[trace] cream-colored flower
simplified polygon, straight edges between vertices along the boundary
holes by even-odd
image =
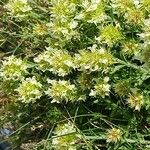
[[[139,94],[141,93],[133,92],[135,93],[130,94],[128,99],[127,100],[128,103],[130,107],[135,109],[136,110],[140,111],[141,107],[144,103],[144,99],[143,95]]]
[[[116,44],[114,43],[118,42],[123,39],[123,35],[117,26],[114,26],[110,24],[111,25],[108,25],[102,28],[101,32],[100,30],[100,35],[98,39],[99,40],[101,41],[99,42],[103,42],[108,44],[109,45]]]
[[[134,2],[133,0],[112,0],[112,5],[111,3],[112,6],[119,15],[120,13],[123,14],[125,13],[130,9],[135,7]]]
[[[121,140],[122,136],[122,133],[120,129],[112,128],[113,129],[109,129],[107,132],[107,142],[108,142],[116,143]]]
[[[27,63],[20,58],[16,58],[13,54],[12,56],[7,57],[6,56],[2,62],[2,66],[0,70],[0,76],[1,76],[5,79],[10,79],[17,80],[23,78],[24,75],[27,74],[27,68],[29,67]]]
[[[24,14],[25,16],[25,13],[30,11],[33,9],[29,6],[28,1],[29,0],[9,0],[8,4],[5,6],[12,14],[16,16],[19,15],[23,15]]]
[[[52,142],[52,147],[56,150],[76,150],[76,143],[78,139],[79,141],[79,137],[75,128],[73,124],[74,123],[69,122],[68,123],[62,124],[59,125],[55,128],[54,133],[56,137],[53,137]]]
[[[130,90],[130,84],[125,80],[120,80],[116,82],[114,86],[115,93],[118,95],[122,97],[125,97],[127,94],[128,96],[128,94]]]
[[[127,55],[137,55],[140,51],[139,44],[134,41],[130,40],[131,41],[125,41],[123,44],[122,52]]]
[[[74,84],[70,84],[70,82],[68,81],[62,80],[56,81],[58,80],[49,80],[48,78],[47,82],[51,84],[50,88],[48,88],[48,91],[47,89],[46,94],[50,96],[53,100],[51,101],[52,103],[56,102],[59,103],[63,101],[64,99],[66,102],[71,101],[77,100],[77,89]]]
[[[45,51],[37,56],[34,60],[37,64],[37,68],[43,71],[51,71],[53,73],[58,75],[59,76],[64,76],[69,74],[75,66],[73,60],[73,58],[67,51],[63,50],[53,49],[49,47],[48,46],[47,51]]]
[[[51,34],[54,38],[58,38],[60,40],[70,40],[71,38],[79,35],[76,29],[74,28],[76,28],[78,24],[77,21],[73,20],[74,19],[65,20],[53,19],[53,22],[52,22],[48,24],[47,24],[49,28],[50,32],[51,30]]]
[[[80,5],[84,8],[83,11],[79,13],[76,17],[76,19],[83,19],[90,23],[94,23],[96,24],[101,22],[105,20],[106,16],[104,8],[104,3],[100,0],[93,0],[91,1],[85,0],[81,2],[83,3]]]
[[[90,72],[97,71],[105,71],[109,69],[109,67],[113,62],[113,58],[111,54],[105,51],[103,50],[105,49],[91,48],[91,50],[83,50],[78,53],[80,54],[76,54],[75,57],[75,64],[78,69],[82,71],[86,71]]]
[[[51,0],[52,7],[50,8],[52,15],[53,18],[56,19],[63,20],[64,18],[64,20],[72,18],[74,15],[76,10],[76,6],[75,3],[72,2],[72,0]]]
[[[98,80],[95,85],[93,91],[92,89],[89,95],[90,96],[95,96],[93,97],[97,96],[100,96],[104,98],[105,96],[109,96],[110,88],[111,87],[109,83],[108,85],[109,77],[106,77],[102,80]]]
[[[38,24],[33,28],[33,32],[37,35],[41,36],[46,34],[48,32],[48,28],[47,25],[43,24]]]
[[[141,10],[136,8],[137,9],[130,9],[125,13],[125,17],[127,21],[127,23],[134,25],[143,25],[144,20],[145,16],[143,15],[145,15]]]
[[[24,103],[28,103],[33,102],[33,103],[42,96],[42,84],[35,79],[35,77],[31,77],[33,78],[27,78],[22,80],[22,82],[16,90],[18,93],[19,97],[18,99]]]

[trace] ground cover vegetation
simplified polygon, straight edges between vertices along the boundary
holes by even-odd
[[[10,136],[2,139],[10,142],[13,149],[20,148],[26,150],[150,150],[150,47],[150,0],[0,0],[0,128],[9,128],[13,131]]]

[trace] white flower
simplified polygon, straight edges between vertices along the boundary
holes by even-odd
[[[134,2],[135,6],[137,6],[141,3],[140,2],[139,0],[133,0],[133,4]]]
[[[109,83],[108,85],[109,77],[106,77],[102,80],[100,80],[96,81],[96,83],[93,90],[92,89],[89,95],[90,96],[95,96],[93,97],[97,96],[101,96],[103,99],[105,96],[109,96],[110,88],[111,87]]]
[[[96,91],[92,90],[91,91],[89,95],[90,96],[96,96]]]
[[[73,29],[77,27],[78,23],[79,22],[73,21],[69,23],[71,24],[70,25],[71,29]]]
[[[20,100],[25,103],[35,102],[37,98],[38,100],[42,95],[42,84],[35,79],[35,77],[31,77],[33,78],[27,78],[22,80],[22,82],[16,91],[18,92],[19,96],[19,100]]]
[[[100,61],[104,64],[107,64],[108,63],[108,59],[103,59]]]
[[[74,60],[76,68],[78,68],[80,70],[84,71],[86,70],[90,72],[92,71],[96,71],[101,70],[105,71],[109,68],[108,67],[112,62],[112,56],[111,54],[106,52],[102,49],[100,49],[100,50],[96,48],[96,45],[92,46],[94,47],[89,47],[90,51],[88,50],[84,50],[80,51],[80,54],[76,54],[75,57],[75,62]]]
[[[148,20],[147,18],[144,22],[145,26],[150,26],[150,16]]]
[[[84,0],[82,3],[82,5],[86,10],[86,12],[92,11],[96,10],[96,9],[98,5],[101,1],[102,0],[92,0],[90,3],[88,0]]]
[[[109,81],[109,77],[104,77],[104,83],[107,83]]]
[[[60,103],[60,101],[55,99],[54,99],[50,102],[53,103]]]
[[[63,101],[64,99],[66,102],[71,101],[77,100],[77,90],[74,84],[70,84],[70,82],[68,81],[62,80],[56,81],[58,80],[48,80],[48,83],[52,84],[51,85],[45,93],[53,99],[51,102],[53,103],[55,102],[59,103]]]
[[[105,52],[106,51],[102,48],[98,50],[100,54],[104,54]]]
[[[74,127],[73,123],[69,122],[68,123],[62,124],[59,125],[55,128],[54,133],[56,136],[52,138],[52,147],[56,150],[62,150],[62,148],[68,150],[76,150],[76,143],[79,138],[79,134],[77,134],[75,126]]]
[[[37,64],[37,68],[43,71],[43,72],[46,71],[50,71],[60,76],[64,76],[70,73],[75,67],[73,60],[73,57],[67,52],[68,51],[55,49],[49,48],[46,49],[48,50],[38,55],[34,60],[38,65]]]
[[[1,76],[5,79],[12,79],[17,80],[23,78],[24,75],[27,74],[27,68],[29,67],[25,61],[24,61],[20,58],[16,58],[16,57],[12,55],[12,56],[7,57],[6,56],[2,62],[2,66],[0,70],[0,76]]]
[[[65,60],[64,63],[70,67],[75,67],[73,62],[69,60]]]
[[[9,0],[8,4],[5,6],[5,8],[12,12],[13,15],[19,16],[23,16],[24,15],[20,13],[30,12],[29,11],[33,9],[29,6],[29,5],[27,0]]]
[[[130,107],[135,109],[136,110],[140,111],[141,108],[144,103],[144,96],[139,93],[137,91],[129,95],[129,99],[128,97],[127,101]]]
[[[102,87],[103,87],[103,91],[106,92],[106,95],[109,95],[110,89],[110,85],[108,84],[103,84]]]
[[[76,15],[74,19],[80,20],[84,18],[84,14],[83,13],[79,13],[81,14]]]
[[[94,43],[92,47],[88,47],[88,49],[92,50],[90,51],[95,51],[97,49],[97,45],[95,44]]]

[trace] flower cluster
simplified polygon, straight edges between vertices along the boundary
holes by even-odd
[[[78,53],[80,54],[76,54],[75,61],[76,66],[78,69],[78,70],[91,72],[94,71],[107,71],[109,67],[113,62],[113,58],[111,54],[105,51],[103,48],[99,49],[96,48],[96,45],[95,45],[89,50],[83,50]]]
[[[52,17],[52,21],[49,23],[48,24],[49,30],[51,31],[53,38],[63,41],[64,39],[66,40],[70,40],[72,37],[77,35],[77,31],[74,29],[77,27],[78,23],[74,19],[76,12],[76,8],[75,1],[63,0],[52,0],[51,2],[52,6],[51,9]],[[59,44],[58,46],[60,46]]]
[[[123,43],[123,47],[122,52],[127,55],[137,55],[139,52],[140,51],[139,44],[138,45],[135,41],[131,40],[128,40],[130,41],[126,41]]]
[[[140,10],[137,8],[136,9],[132,9],[128,10],[128,11],[125,15],[125,17],[127,21],[127,23],[135,25],[142,25],[144,20],[144,13]]]
[[[121,41],[119,40],[123,39],[123,36],[121,32],[118,28],[117,26],[114,26],[110,24],[111,25],[104,26],[103,29],[100,30],[100,35],[97,39],[98,41],[106,43],[109,45],[116,44],[114,43]]]
[[[35,79],[35,77],[31,77],[33,78],[27,78],[22,80],[22,82],[16,90],[17,91],[19,96],[19,100],[21,100],[21,102],[28,103],[33,102],[33,103],[42,96],[42,84]]]
[[[129,83],[125,80],[121,80],[115,83],[117,84],[114,85],[114,89],[116,94],[122,97],[124,97],[129,94],[130,88]]]
[[[73,58],[72,59],[71,55],[69,55],[67,51],[63,50],[59,50],[55,49],[47,48],[47,51],[45,51],[41,54],[37,56],[39,57],[34,58],[34,61],[38,64],[38,68],[43,71],[47,71],[46,70],[53,72],[53,73],[58,75],[60,76],[64,76],[70,73],[75,66],[74,67]]]
[[[52,17],[56,19],[65,20],[69,19],[70,18],[74,17],[76,11],[76,7],[75,3],[77,3],[73,0],[52,0],[51,2],[52,6],[51,9]]]
[[[34,62],[38,63],[37,64],[37,67],[38,69],[44,71],[42,72],[49,70],[50,70],[51,66],[50,68],[49,62],[49,58],[50,59],[52,54],[51,51],[44,51],[44,52],[40,54],[36,57],[34,58]]]
[[[75,18],[81,20],[81,19],[90,23],[94,23],[96,24],[101,22],[105,20],[106,16],[104,8],[105,8],[104,3],[100,0],[93,0],[91,1],[83,0],[81,4],[80,4],[83,9]]]
[[[0,70],[0,76],[4,78],[4,79],[8,79],[9,81],[9,79],[18,80],[22,78],[26,73],[27,75],[27,70],[28,66],[27,63],[20,58],[16,58],[16,57],[12,55],[13,56],[7,57],[4,58],[6,59],[2,61],[2,66]]]
[[[110,91],[110,84],[108,84],[109,78],[110,77],[106,77],[102,80],[97,80],[95,86],[94,85],[94,90],[91,90],[90,96],[101,96],[103,98],[106,96],[108,96]]]
[[[64,124],[59,124],[55,129],[54,131],[55,137],[53,137],[52,142],[52,147],[56,150],[63,150],[61,149],[68,150],[76,150],[76,142],[78,141],[79,137],[75,128],[73,124],[74,123],[69,122]]]
[[[78,34],[77,31],[74,29],[76,28],[78,24],[77,22],[73,20],[69,21],[66,20],[62,21],[56,20],[52,22],[47,24],[47,25],[49,28],[49,30],[51,30],[53,38],[57,38],[55,39],[59,40],[57,39],[62,40],[66,39],[64,40],[69,40],[74,36],[76,36],[77,38]]]
[[[55,102],[59,103],[64,100],[67,102],[69,101],[73,101],[77,100],[77,89],[74,84],[72,84],[68,81],[62,80],[56,81],[58,80],[52,80],[48,79],[48,83],[52,84],[51,85],[50,87],[46,92],[46,94],[50,96],[53,100],[52,99],[52,103]]]
[[[19,16],[17,17],[24,15],[25,15],[25,13],[30,11],[33,9],[29,6],[28,1],[29,0],[9,0],[8,4],[5,6],[14,16]]]
[[[42,36],[46,34],[47,34],[48,30],[48,29],[47,25],[43,24],[38,24],[34,27],[33,31],[36,35],[41,36]]]
[[[107,142],[117,143],[117,142],[121,140],[122,134],[122,133],[120,129],[112,128],[111,130],[110,128],[107,132]]]
[[[127,12],[129,10],[133,8],[134,8],[134,4],[133,0],[114,0],[116,1],[112,0],[112,6],[115,10],[115,11],[120,13],[123,14]]]
[[[130,94],[129,99],[128,97],[127,101],[130,107],[135,109],[136,110],[140,111],[141,107],[144,103],[144,99],[143,95],[139,94],[141,93],[133,92],[135,93]]]
[[[112,2],[112,6],[115,10],[118,15],[124,15],[125,18],[127,22],[127,24],[134,25],[142,25],[145,17],[144,14],[143,10],[142,12],[142,8],[144,5],[148,5],[147,4],[143,4],[146,2],[141,3],[143,2],[139,3],[141,2],[137,0],[117,0]]]

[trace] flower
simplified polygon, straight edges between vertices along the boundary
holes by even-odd
[[[76,7],[75,3],[77,3],[73,0],[52,0],[51,2],[52,6],[51,9],[51,13],[52,21],[49,23],[48,24],[49,29],[51,32],[51,36],[56,39],[57,39],[57,42],[61,40],[63,42],[60,42],[61,44],[66,41],[71,39],[72,37],[77,36],[78,36],[78,32],[77,32],[76,28],[78,24],[78,22],[74,19],[76,12]],[[60,47],[60,44],[59,45]]]
[[[93,72],[94,71],[107,71],[109,67],[113,62],[113,58],[111,54],[107,52],[103,49],[102,48],[100,49],[94,47],[94,46],[89,50],[83,50],[79,51],[79,54],[76,54],[75,57],[75,64],[77,69],[78,67],[78,70],[83,71]]]
[[[37,63],[37,67],[38,69],[43,71],[43,72],[50,69],[49,60],[52,54],[51,55],[51,51],[44,51],[44,52],[40,54],[36,57],[34,58],[34,62]]]
[[[127,100],[128,103],[130,107],[135,109],[136,110],[140,111],[141,107],[144,103],[144,99],[143,95],[139,94],[141,93],[133,92],[135,93],[130,94],[128,99]]]
[[[5,6],[12,14],[16,16],[21,15],[32,10],[33,9],[29,6],[28,1],[29,0],[9,0],[8,4]]]
[[[106,77],[102,80],[97,80],[97,81],[94,87],[94,90],[92,89],[89,95],[90,96],[95,96],[93,97],[97,96],[101,96],[103,98],[106,96],[108,96],[110,91],[110,84],[108,84],[109,78],[110,77]]]
[[[139,51],[139,46],[136,42],[135,44],[135,41],[131,40],[129,41],[125,41],[123,44],[123,48],[122,49],[123,53],[125,53],[127,55],[137,55]]]
[[[96,10],[99,4],[103,2],[100,0],[93,0],[89,1],[87,0],[83,0],[82,2],[82,6],[85,10],[86,8],[87,13],[88,11],[92,11]]]
[[[122,14],[126,13],[129,9],[134,8],[134,4],[133,0],[114,0],[116,1],[112,0],[112,5],[111,3],[112,6],[118,14],[121,13]]]
[[[35,79],[35,77],[31,77],[33,78],[27,78],[22,80],[22,82],[16,91],[18,92],[19,96],[19,100],[20,100],[25,103],[28,103],[33,102],[33,103],[42,96],[42,84]]]
[[[100,38],[99,36],[100,41],[101,41],[108,44],[109,45],[110,45],[114,44],[122,39],[123,39],[123,35],[122,34],[118,28],[110,24],[111,25],[104,26],[102,30],[100,32]]]
[[[71,18],[75,15],[76,7],[75,2],[74,4],[73,0],[53,0],[51,1],[52,7],[50,8],[52,15],[52,17],[56,19],[63,20]]]
[[[105,21],[103,20],[107,17],[106,16],[104,8],[104,3],[100,0],[92,0],[91,2],[89,1],[84,0],[86,1],[82,1],[81,7],[83,7],[83,11],[82,11],[78,14],[77,15],[75,18],[81,20],[79,19],[84,19],[86,21],[90,23],[99,23],[103,21]]]
[[[115,94],[116,92],[119,96],[123,97],[126,96],[129,92],[130,88],[129,83],[125,80],[121,80],[117,82],[114,86]]]
[[[47,81],[51,84],[50,88],[48,88],[48,91],[47,89],[46,94],[52,98],[52,100],[53,98],[52,103],[56,102],[59,103],[64,100],[67,101],[65,102],[77,100],[77,89],[74,84],[70,84],[70,82],[68,81],[62,80],[56,81],[58,80],[52,80],[48,79]]]
[[[74,65],[72,56],[68,54],[68,52],[64,50],[53,49],[49,47],[48,49],[47,47],[47,51],[42,52],[44,53],[38,55],[38,57],[34,58],[34,60],[38,65],[38,69],[42,70],[43,71],[50,71],[59,76],[64,76],[69,74],[75,66]]]
[[[47,24],[49,28],[50,32],[51,31],[53,38],[55,38],[61,40],[68,40],[72,39],[72,37],[78,36],[78,32],[77,32],[76,28],[78,24],[78,22],[72,19],[73,20],[64,20],[54,19],[53,22],[51,22]]]
[[[52,142],[52,147],[57,150],[63,150],[61,149],[68,150],[76,150],[76,143],[79,139],[79,135],[78,135],[76,130],[73,124],[74,123],[69,122],[68,123],[62,124],[60,124],[55,128],[54,133],[56,137],[53,137]]]
[[[35,34],[41,36],[46,34],[48,30],[48,29],[47,25],[43,24],[38,24],[34,27],[33,31]]]
[[[143,12],[139,9],[135,8],[137,9],[130,9],[126,12],[125,17],[127,21],[127,23],[134,25],[142,25],[144,21],[144,17],[145,17]]]
[[[23,77],[27,72],[27,68],[29,67],[26,62],[21,59],[22,58],[17,58],[13,55],[8,57],[7,58],[6,56],[2,62],[2,66],[0,70],[0,76],[4,78],[4,79],[8,79],[9,81],[9,79],[18,80],[22,78],[23,78]]]
[[[120,129],[112,128],[111,130],[110,128],[107,132],[107,142],[117,143],[117,142],[121,140],[122,134],[122,133]]]

